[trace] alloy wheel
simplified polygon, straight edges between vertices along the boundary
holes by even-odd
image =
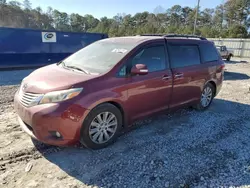
[[[109,112],[102,112],[95,117],[91,123],[89,129],[89,135],[92,141],[97,144],[102,144],[107,142],[113,137],[116,132],[118,124],[117,118],[116,117],[113,113]]]
[[[205,108],[211,103],[213,95],[213,92],[211,88],[210,87],[206,87],[203,92],[201,98],[201,105]]]

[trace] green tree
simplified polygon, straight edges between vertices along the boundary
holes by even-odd
[[[226,20],[228,23],[229,27],[236,24],[246,26],[246,21],[250,13],[250,0],[228,0],[225,4],[225,12]]]
[[[91,15],[88,14],[83,17],[86,18],[87,26],[86,24],[86,29],[87,31],[91,31],[95,29],[97,26],[99,22],[99,20],[95,18]]]
[[[25,15],[23,11],[20,6],[20,3],[16,1],[11,1],[7,4],[1,5],[0,10],[0,16],[1,14],[0,20],[0,24],[1,26],[14,27],[23,27],[24,25]]]
[[[221,31],[223,27],[223,23],[225,15],[224,10],[224,6],[222,5],[220,5],[216,7],[215,12],[213,18],[213,26],[219,31]]]
[[[70,19],[71,29],[73,31],[79,32],[83,32],[83,31],[85,32],[87,28],[87,19],[84,17],[78,14],[74,14],[74,13],[70,15]]]
[[[241,25],[234,25],[230,27],[228,31],[228,37],[235,38],[247,38],[248,34],[246,27],[245,27]]]
[[[184,26],[188,26],[192,25],[194,21],[193,18],[194,14],[194,10],[189,7],[184,7],[182,8],[181,21],[184,25]]]
[[[53,14],[53,9],[52,7],[48,7],[46,13],[44,13],[44,15],[43,19],[45,24],[43,29],[50,30],[51,30],[55,29],[54,25]]]
[[[7,0],[0,0],[0,5],[6,4],[7,2]]]
[[[20,9],[21,3],[17,1],[9,1],[8,4],[12,7],[18,9]]]
[[[13,1],[0,0],[0,26],[41,29],[52,30],[84,32],[100,32],[109,34],[111,36],[123,36],[141,34],[162,34],[169,33],[192,34],[193,30],[196,9],[185,6],[176,5],[166,10],[163,7],[159,6],[155,8],[154,13],[144,12],[139,12],[134,15],[118,14],[111,18],[104,17],[100,19],[98,19],[88,14],[83,16],[79,14],[73,13],[69,16],[66,12],[61,12],[50,7],[45,12],[39,7],[33,9],[29,0],[23,0],[22,4],[18,1],[11,0]],[[225,4],[221,4],[214,9],[200,9],[198,16],[197,27],[197,34],[200,34],[206,37],[235,37],[240,38],[249,37],[250,21],[250,0],[227,0]]]
[[[200,14],[199,21],[200,19],[200,26],[212,26],[213,24],[213,19],[214,9],[204,9]]]
[[[96,27],[95,29],[94,27],[94,32],[96,32],[109,33],[109,30],[112,28],[110,27],[112,23],[112,19],[108,19],[107,17],[102,17],[100,20],[100,21]]]
[[[24,0],[23,3],[23,7],[26,9],[31,10],[32,9],[32,5],[30,1],[28,0]]]
[[[174,5],[173,7],[167,10],[168,17],[170,18],[169,26],[170,25],[178,28],[180,25],[182,21],[182,7],[179,5]]]
[[[55,28],[56,30],[65,31],[69,31],[71,30],[70,21],[69,17],[67,13],[58,11],[59,10],[54,10],[53,13],[53,17]]]

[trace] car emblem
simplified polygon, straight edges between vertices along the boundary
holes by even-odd
[[[25,90],[28,86],[28,84],[24,84],[22,88],[22,90]]]

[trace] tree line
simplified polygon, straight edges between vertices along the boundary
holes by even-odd
[[[79,14],[75,13],[69,15],[65,12],[61,12],[48,6],[47,10],[42,10],[42,7],[33,8],[29,0],[25,0],[21,3],[17,1],[0,0],[0,26],[19,28],[26,28],[50,30],[81,32],[97,32],[106,33],[110,36],[121,36],[145,34],[163,34],[167,33],[188,34],[192,34],[194,25],[195,16],[197,9],[192,7],[176,5],[166,10],[160,6],[156,7],[153,13],[146,12],[138,13],[134,15],[128,14],[118,14],[112,18],[103,17],[98,19],[88,14],[83,16]],[[213,38],[216,37],[229,38],[250,38],[249,29],[250,31],[250,0],[228,0],[223,4],[218,5],[216,8],[208,8],[201,10],[199,8],[197,24],[197,29],[195,34]]]

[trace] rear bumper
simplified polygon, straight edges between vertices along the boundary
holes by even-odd
[[[222,88],[222,83],[218,85],[217,84],[216,92],[215,96],[217,96],[220,92]]]
[[[224,79],[224,71],[218,75],[217,76],[216,91],[215,96],[217,96],[220,92],[222,88]]]

